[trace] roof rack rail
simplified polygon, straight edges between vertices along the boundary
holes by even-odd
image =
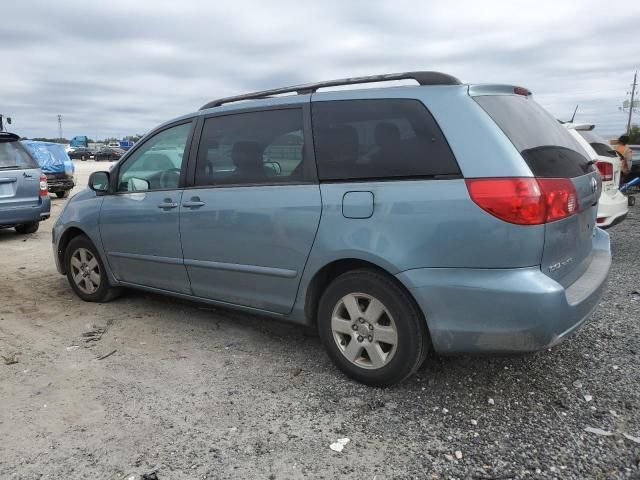
[[[320,88],[348,85],[403,80],[411,79],[416,81],[421,85],[457,85],[461,84],[460,80],[453,76],[444,73],[432,71],[417,71],[415,72],[409,72],[356,77],[325,81],[267,90],[246,94],[217,99],[209,102],[199,109],[202,110],[220,106],[224,104],[243,100],[258,99],[286,93],[307,94],[316,92]]]

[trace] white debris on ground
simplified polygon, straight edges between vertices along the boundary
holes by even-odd
[[[343,438],[339,439],[330,445],[330,449],[337,452],[342,452],[346,444],[350,442],[350,438]]]

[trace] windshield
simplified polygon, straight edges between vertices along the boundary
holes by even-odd
[[[8,142],[0,142],[0,169],[27,169],[38,168],[38,166],[28,153],[26,152],[18,141],[10,141]]]

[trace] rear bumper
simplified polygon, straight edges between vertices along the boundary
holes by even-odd
[[[47,178],[48,187],[48,191],[54,193],[60,191],[64,191],[73,189],[75,185],[74,179],[71,176],[66,178]]]
[[[602,194],[598,205],[597,216],[597,225],[602,228],[610,227],[623,221],[626,217],[628,213],[628,199],[621,193],[616,191],[616,195],[612,197],[605,193]]]
[[[18,225],[38,221],[42,221],[48,219],[50,215],[50,200],[48,196],[40,197],[39,204],[34,206],[10,208],[4,209],[0,208],[0,227],[5,227]]]
[[[611,262],[608,234],[596,228],[593,240],[594,248],[591,263],[585,272],[571,285],[566,288],[547,276],[537,267],[510,269],[419,269],[406,271],[397,275],[398,279],[409,288],[425,315],[434,348],[439,354],[484,353],[526,353],[545,349],[557,344],[583,324],[598,304],[604,290]]]

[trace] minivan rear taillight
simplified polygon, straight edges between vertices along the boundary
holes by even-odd
[[[600,161],[596,161],[595,164],[598,170],[603,181],[613,181],[613,166],[611,163]]]
[[[48,184],[46,176],[43,174],[40,175],[39,188],[39,197],[43,197],[48,195]]]
[[[522,225],[535,225],[555,221],[569,216],[577,212],[579,207],[577,193],[571,180],[563,178],[481,178],[465,180],[470,196],[475,203],[490,214],[507,222]]]

